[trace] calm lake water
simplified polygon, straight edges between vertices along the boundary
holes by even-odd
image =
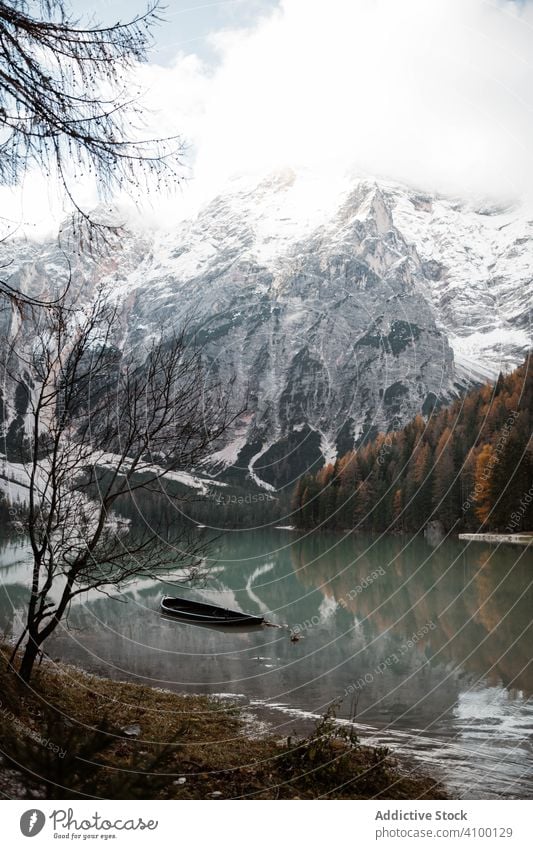
[[[303,638],[291,643],[287,629],[263,628],[234,633],[164,620],[157,611],[161,595],[175,590],[164,583],[144,582],[132,586],[119,601],[92,594],[73,608],[70,630],[63,628],[48,645],[51,654],[99,673],[181,691],[231,694],[243,704],[257,704],[285,735],[311,715],[320,713],[334,700],[343,698],[337,716],[347,718],[355,712],[362,739],[391,745],[416,760],[421,760],[461,798],[506,797],[533,798],[533,666],[532,662],[533,550],[450,540],[432,546],[424,538],[317,535],[302,537],[286,529],[261,532],[230,532],[213,544],[210,576],[205,587],[177,592],[266,615],[271,621],[292,626]],[[9,540],[0,545],[0,627],[8,635],[18,632],[28,591],[29,548],[24,539]]]

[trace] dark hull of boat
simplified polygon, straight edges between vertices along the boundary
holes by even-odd
[[[192,623],[227,626],[260,625],[264,623],[264,617],[253,615],[183,598],[164,597],[161,602],[161,612],[176,619]]]

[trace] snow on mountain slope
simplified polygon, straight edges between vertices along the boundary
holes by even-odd
[[[259,180],[237,179],[193,217],[152,233],[137,225],[116,240],[107,257],[69,256],[81,299],[90,299],[96,285],[102,282],[122,308],[123,344],[142,352],[145,343],[188,320],[192,343],[201,344],[210,374],[228,385],[232,379],[236,404],[247,396],[247,410],[212,459],[212,475],[230,466],[267,489],[288,484],[310,464],[331,460],[366,436],[402,424],[419,411],[427,413],[435,402],[448,400],[471,384],[496,376],[500,369],[516,366],[531,343],[530,322],[533,293],[533,222],[521,208],[494,209],[434,196],[380,180],[355,177],[334,184],[312,172],[286,170]],[[67,276],[67,259],[56,243],[13,242],[0,247],[3,256],[14,259],[10,282],[32,292],[57,291]],[[24,415],[12,400],[3,413],[5,428],[21,427]],[[13,332],[2,316],[7,337]]]
[[[392,207],[394,220],[406,238],[415,243],[429,281],[428,293],[454,350],[457,367],[474,376],[493,377],[502,369],[514,367],[531,344],[531,308],[533,300],[533,213],[530,219],[526,211],[511,205],[506,208],[467,204],[413,193],[409,195],[391,186],[384,191]]]

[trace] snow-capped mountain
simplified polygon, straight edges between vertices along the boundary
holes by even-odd
[[[246,397],[246,410],[212,460],[213,475],[233,466],[260,485],[276,488],[294,479],[310,462],[330,461],[369,434],[403,424],[417,412],[427,413],[435,402],[447,401],[472,384],[518,364],[530,344],[530,320],[533,291],[533,223],[518,206],[501,209],[477,206],[426,194],[382,181],[354,178],[339,185],[325,184],[315,175],[286,170],[261,180],[239,179],[187,221],[151,232],[134,227],[103,257],[70,255],[73,279],[83,298],[90,298],[96,284],[102,281],[122,307],[124,344],[142,349],[143,342],[187,321],[194,343],[202,346],[211,375],[232,384],[236,406]],[[11,242],[2,246],[4,256],[12,258],[10,284],[35,293],[55,290],[66,277],[65,254],[56,243]],[[6,396],[5,426],[22,426],[23,415]]]

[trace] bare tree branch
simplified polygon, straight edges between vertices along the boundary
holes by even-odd
[[[182,144],[178,137],[156,138],[144,131],[144,112],[140,102],[141,90],[132,90],[135,67],[146,60],[153,27],[161,22],[158,0],[127,22],[104,27],[95,24],[84,26],[68,14],[63,0],[48,0],[30,5],[24,0],[0,0],[0,185],[16,185],[33,165],[62,188],[72,210],[72,231],[83,249],[98,250],[113,233],[120,234],[122,228],[86,209],[78,198],[79,175],[93,176],[99,196],[108,200],[116,189],[138,193],[139,189],[158,190],[180,183]],[[6,281],[1,280],[0,292],[19,312],[25,304],[49,307],[58,304],[56,299],[40,301],[15,289]]]
[[[91,590],[118,590],[135,577],[153,578],[170,573],[182,581],[200,575],[205,555],[205,543],[181,530],[137,528],[125,534],[117,525],[113,510],[118,500],[138,490],[150,491],[172,478],[173,473],[191,469],[213,449],[238,413],[231,413],[229,388],[206,383],[200,352],[189,341],[185,331],[151,344],[145,352],[127,352],[118,347],[117,310],[100,292],[92,305],[80,309],[63,303],[44,311],[34,310],[32,330],[17,338],[10,355],[13,378],[23,365],[32,378],[28,416],[32,426],[31,438],[24,449],[29,495],[27,527],[33,554],[33,569],[26,627],[27,640],[19,674],[28,681],[40,647],[67,614],[72,599]]]

